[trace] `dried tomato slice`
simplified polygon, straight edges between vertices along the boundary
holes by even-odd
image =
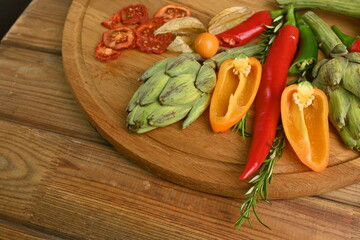
[[[159,39],[155,38],[148,39],[146,38],[141,38],[137,39],[137,45],[140,51],[148,53],[154,53],[158,54],[162,53],[166,51],[169,44],[169,42],[165,42]]]
[[[114,29],[115,28],[120,27],[121,18],[119,14],[115,13],[117,14],[114,14],[107,19],[102,22],[101,24],[106,27],[110,29]]]
[[[95,54],[96,58],[102,61],[105,61],[117,59],[121,54],[121,51],[106,47],[102,41],[100,41],[97,45],[95,50]]]
[[[137,38],[142,37],[148,38],[149,37],[154,36],[153,32],[158,28],[165,23],[163,18],[159,17],[160,18],[154,18],[147,21],[147,22],[140,25],[135,28]]]
[[[136,45],[138,46],[139,50],[144,52],[151,53],[158,53],[156,54],[162,53],[166,51],[168,45],[172,42],[173,38],[173,34],[170,33],[154,35],[154,31],[166,22],[164,20],[161,16],[156,18],[151,19],[145,23],[140,25],[136,28],[136,32],[137,40]]]
[[[145,22],[149,19],[149,15],[146,7],[142,4],[137,4],[139,5],[130,5],[123,8],[119,11],[119,15],[121,16],[121,22],[126,25],[130,25],[141,24]]]
[[[103,33],[102,41],[103,40],[105,46],[111,48],[115,50],[118,50],[126,48],[131,48],[135,47],[136,41],[136,36],[135,32],[132,28],[125,26],[121,26],[121,27],[113,29]]]
[[[163,17],[165,21],[166,22],[172,19],[181,17],[190,16],[191,16],[191,14],[190,9],[186,7],[181,5],[169,4],[161,8],[156,12],[154,17]]]

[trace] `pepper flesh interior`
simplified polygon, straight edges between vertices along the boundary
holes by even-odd
[[[286,88],[283,93],[281,104],[281,109],[282,121],[287,139],[301,161],[311,169],[317,172],[323,171],[326,167],[328,163],[329,151],[329,138],[328,115],[328,104],[326,96],[320,89],[314,89],[310,83],[306,82],[297,86],[293,85]]]
[[[245,114],[249,109],[254,100],[260,83],[261,73],[261,64],[256,58],[243,56],[238,58],[226,60],[220,67],[218,75],[217,83],[215,87],[210,106],[210,122],[212,127],[215,132],[223,132],[227,130],[237,123]]]

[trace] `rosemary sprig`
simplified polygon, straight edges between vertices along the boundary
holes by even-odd
[[[239,132],[240,134],[243,138],[247,137],[251,137],[251,135],[246,129],[247,119],[248,113],[246,113],[240,121],[233,127],[233,131]]]
[[[262,222],[256,210],[258,204],[261,200],[271,205],[271,202],[267,199],[268,195],[269,184],[271,183],[273,175],[273,171],[274,167],[276,161],[281,158],[285,143],[285,135],[283,129],[281,124],[277,130],[277,135],[273,142],[272,147],[266,159],[262,165],[257,175],[248,182],[254,185],[245,193],[246,198],[245,202],[241,205],[240,212],[241,216],[239,218],[235,223],[235,226],[238,230],[247,219],[251,227],[253,227],[250,219],[251,210],[257,219],[261,224],[271,230],[271,228]]]
[[[259,43],[260,46],[264,46],[265,47],[263,51],[261,52],[260,53],[258,58],[259,60],[262,64],[264,63],[269,50],[271,45],[273,42],[279,30],[280,30],[284,23],[284,15],[280,15],[273,20],[273,24],[269,26],[266,25],[267,30],[261,35],[264,39],[260,42]]]

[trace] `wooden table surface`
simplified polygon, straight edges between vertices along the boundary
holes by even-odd
[[[239,209],[243,200],[216,196],[191,190],[171,183],[154,176],[135,165],[112,148],[95,130],[86,119],[75,100],[64,75],[61,53],[61,42],[64,23],[67,12],[71,4],[71,0],[34,0],[19,18],[3,39],[0,46],[0,239],[267,239],[360,239],[360,183],[320,195],[287,200],[273,200],[271,206],[263,203],[258,206],[258,211],[262,218],[273,230],[266,229],[253,218],[254,229],[247,222],[238,232],[234,228],[234,222],[239,216]]]

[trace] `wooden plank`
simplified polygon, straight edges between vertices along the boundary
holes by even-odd
[[[60,55],[61,53],[61,44],[63,27],[68,9],[71,4],[72,0],[33,0],[28,7],[11,28],[2,40],[2,44],[17,46],[26,48],[53,53]]]
[[[60,239],[53,236],[49,236],[45,234],[17,225],[3,221],[0,220],[0,239],[22,240],[26,239],[29,240],[41,240]]]
[[[272,231],[267,230],[254,220],[255,230],[246,223],[240,231],[233,230],[233,223],[237,217],[242,200],[232,199],[196,192],[162,180],[137,167],[114,151],[111,147],[7,122],[0,121],[0,157],[1,169],[0,214],[2,219],[9,219],[18,224],[24,225],[45,233],[69,239],[227,239],[295,239],[299,236],[310,239],[347,239],[359,237],[359,208],[313,197],[273,201],[272,205],[259,205],[258,211],[264,221],[272,227]]]
[[[353,205],[354,206],[360,206],[360,183],[357,183],[337,190],[324,193],[318,197],[323,198],[325,198],[330,200],[339,202]]]
[[[72,93],[67,84],[63,71],[62,58],[56,55],[45,53],[9,46],[0,45],[0,103],[0,119],[4,119],[61,133],[100,142],[105,144],[106,143],[88,122],[75,101]]]

